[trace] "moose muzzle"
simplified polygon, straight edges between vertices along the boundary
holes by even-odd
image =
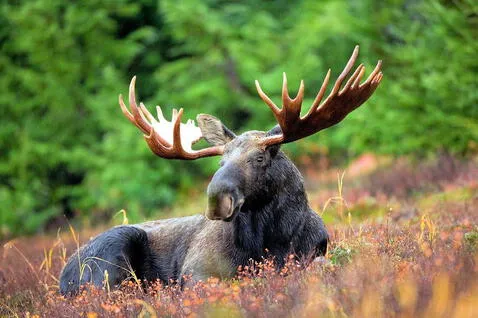
[[[207,209],[205,214],[208,219],[213,220],[231,221],[236,213],[238,213],[244,202],[244,196],[240,186],[244,184],[244,179],[240,169],[235,164],[229,164],[220,168],[213,177],[208,187],[208,202]]]

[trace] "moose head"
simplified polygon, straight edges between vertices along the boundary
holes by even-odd
[[[274,184],[274,178],[281,174],[279,163],[283,158],[279,150],[281,144],[292,142],[311,135],[340,122],[352,111],[364,103],[372,94],[382,79],[380,60],[366,81],[361,83],[365,70],[364,64],[360,64],[342,88],[343,83],[351,71],[359,53],[359,47],[356,46],[347,64],[335,83],[329,95],[322,101],[332,72],[328,71],[321,87],[307,114],[301,117],[301,110],[304,94],[304,82],[301,81],[297,96],[292,99],[288,93],[286,73],[283,74],[282,100],[282,108],[278,107],[263,91],[257,80],[255,84],[259,95],[271,110],[277,121],[277,125],[269,131],[249,131],[237,136],[218,119],[210,115],[202,114],[197,116],[198,128],[191,119],[186,124],[181,123],[183,109],[173,111],[171,123],[165,119],[159,106],[157,106],[157,120],[141,102],[138,108],[135,96],[135,76],[131,82],[129,92],[130,112],[125,105],[121,94],[118,101],[125,116],[144,133],[144,137],[151,151],[162,158],[190,160],[212,156],[222,156],[219,169],[214,175],[208,187],[208,204],[206,215],[208,219],[230,221],[243,205],[265,198]],[[191,146],[203,137],[211,146],[200,150],[193,150]]]

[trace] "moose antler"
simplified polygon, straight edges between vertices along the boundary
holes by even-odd
[[[165,119],[159,106],[156,107],[158,116],[158,120],[147,110],[143,103],[140,103],[140,107],[137,106],[135,95],[135,86],[136,76],[132,78],[129,89],[129,102],[131,109],[131,113],[124,103],[122,95],[119,95],[119,103],[125,117],[145,134],[144,137],[150,149],[158,156],[170,159],[180,159],[191,160],[203,157],[222,155],[224,146],[209,147],[199,150],[192,150],[192,145],[203,137],[200,129],[196,127],[193,120],[188,120],[186,124],[181,123],[183,111],[182,107],[179,111],[173,108],[172,118],[171,123]]]
[[[258,81],[254,81],[259,95],[272,111],[282,132],[282,133],[265,137],[262,141],[264,145],[268,145],[291,142],[308,136],[336,124],[342,120],[351,112],[362,104],[370,97],[382,80],[381,61],[378,62],[375,68],[366,81],[360,84],[365,71],[364,65],[360,64],[340,91],[342,84],[350,72],[357,58],[360,46],[356,46],[347,64],[335,83],[328,97],[321,103],[330,78],[330,68],[328,71],[321,87],[307,114],[302,118],[300,114],[304,95],[304,82],[301,81],[297,96],[292,100],[288,93],[286,73],[283,74],[282,100],[284,106],[280,109],[263,91]],[[141,102],[138,108],[135,97],[135,85],[136,77],[132,78],[129,89],[129,100],[131,113],[125,105],[121,94],[119,98],[119,102],[124,115],[145,134],[144,138],[153,152],[158,156],[170,159],[182,159],[191,160],[203,157],[222,155],[224,151],[224,146],[217,146],[196,150],[192,150],[192,145],[203,137],[200,129],[194,125],[194,121],[188,120],[186,124],[181,123],[183,109],[173,111],[171,123],[165,119],[159,106],[157,106],[158,119],[156,120]]]
[[[279,109],[269,97],[263,92],[258,81],[255,82],[258,93],[262,99],[269,107],[272,111],[282,131],[280,135],[275,135],[265,138],[264,144],[268,145],[291,142],[311,135],[319,131],[336,124],[345,118],[347,114],[351,112],[365,102],[372,94],[379,84],[382,78],[382,74],[380,70],[382,64],[380,60],[373,71],[365,82],[361,84],[360,83],[365,71],[365,66],[361,63],[340,91],[341,85],[351,70],[357,58],[359,51],[359,46],[357,45],[344,69],[336,81],[329,95],[322,104],[320,104],[328,84],[330,76],[330,68],[328,71],[321,87],[311,107],[308,112],[304,117],[300,117],[300,113],[304,94],[304,82],[301,81],[297,96],[292,100],[288,94],[286,73],[283,74],[283,81],[282,96],[283,108]]]

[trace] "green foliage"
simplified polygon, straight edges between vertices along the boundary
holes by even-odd
[[[133,30],[119,41],[117,31],[121,19],[138,14],[139,6],[118,2],[88,1],[80,5],[58,1],[28,1],[22,4],[2,4],[1,18],[2,22],[0,69],[3,75],[0,79],[0,103],[2,111],[2,124],[0,128],[0,200],[2,204],[0,214],[3,234],[10,233],[33,232],[54,216],[60,216],[64,213],[71,214],[86,202],[91,203],[82,206],[94,207],[94,197],[87,186],[90,173],[105,169],[107,162],[102,161],[106,150],[103,142],[109,134],[121,134],[121,128],[115,125],[111,113],[117,111],[115,91],[120,91],[128,82],[123,80],[124,70],[143,49],[142,42],[153,36],[156,31],[145,29]]]
[[[476,59],[476,53],[478,46],[475,42],[477,21],[473,14],[476,10],[471,1],[444,3],[437,1],[425,1],[407,5],[397,1],[391,1],[395,6],[384,6],[373,11],[368,5],[361,8],[359,16],[372,13],[371,19],[377,21],[379,29],[384,30],[381,35],[382,43],[378,44],[374,34],[364,34],[362,43],[371,47],[380,46],[385,64],[384,71],[386,77],[377,93],[367,106],[359,110],[354,118],[357,123],[351,123],[336,136],[342,136],[343,140],[351,140],[349,151],[360,152],[366,147],[385,153],[404,154],[425,154],[442,149],[455,153],[466,153],[470,147],[475,147],[478,136],[478,126],[476,122],[478,115],[477,103],[478,99],[476,73],[478,66]],[[356,126],[355,131],[347,127]]]
[[[329,252],[330,256],[330,260],[332,264],[342,266],[351,263],[353,257],[355,253],[356,255],[356,251],[350,248],[346,247],[336,246]]]
[[[121,116],[117,103],[118,92],[126,93],[129,79],[136,73],[139,96],[150,108],[159,102],[167,114],[173,106],[185,106],[185,117],[192,118],[199,113],[212,113],[238,132],[250,129],[269,130],[275,123],[269,110],[257,96],[252,81],[259,79],[265,91],[278,103],[280,99],[282,72],[287,72],[292,93],[301,78],[306,82],[305,107],[310,104],[319,88],[327,68],[331,66],[334,79],[340,73],[355,44],[361,44],[361,60],[370,72],[378,58],[384,59],[384,80],[372,99],[346,119],[344,124],[285,148],[292,154],[326,153],[335,158],[348,158],[364,152],[427,155],[442,149],[461,154],[476,150],[478,138],[476,72],[476,6],[470,0],[454,1],[424,0],[412,3],[395,0],[377,1],[303,0],[299,2],[225,1],[218,0],[108,1],[88,0],[77,2],[36,0],[32,1],[5,1],[0,6],[0,107],[1,111],[0,140],[0,236],[34,232],[61,215],[110,216],[124,207],[133,222],[152,215],[159,207],[173,204],[179,193],[195,186],[195,181],[211,174],[217,166],[217,159],[204,159],[197,162],[160,161],[150,153],[136,128]]]
[[[464,234],[464,239],[466,248],[471,252],[478,251],[478,230],[474,230]]]

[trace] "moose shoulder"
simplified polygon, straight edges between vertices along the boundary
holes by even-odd
[[[335,83],[329,96],[321,103],[329,80],[329,71],[319,92],[308,112],[304,117],[299,116],[305,88],[302,81],[297,96],[292,100],[288,94],[285,73],[282,94],[283,108],[277,107],[255,81],[258,93],[272,111],[279,125],[267,132],[250,131],[237,136],[215,117],[203,114],[197,117],[198,127],[190,120],[185,124],[181,123],[183,110],[174,110],[171,123],[164,119],[161,109],[157,107],[158,119],[154,118],[142,103],[138,107],[135,98],[135,77],[131,82],[129,94],[130,112],[125,105],[121,96],[119,102],[125,116],[145,134],[145,140],[154,153],[162,158],[191,160],[209,156],[222,155],[221,166],[214,175],[207,189],[208,203],[205,215],[201,215],[148,222],[136,225],[115,227],[97,236],[71,256],[62,272],[60,280],[60,293],[65,294],[76,294],[81,285],[90,282],[101,287],[106,278],[110,286],[118,285],[134,273],[140,279],[182,282],[183,275],[191,275],[193,280],[205,279],[211,276],[232,277],[239,265],[246,265],[252,260],[259,260],[263,257],[273,257],[278,267],[283,266],[285,257],[292,252],[300,259],[308,259],[325,254],[327,247],[328,235],[321,218],[309,207],[301,174],[295,166],[280,149],[281,144],[304,138],[339,122],[348,114],[368,99],[382,80],[381,61],[365,82],[360,83],[364,73],[364,66],[360,65],[342,87],[343,82],[350,72],[358,54],[358,45],[343,71]],[[205,149],[193,150],[192,145],[203,137],[211,146]]]

